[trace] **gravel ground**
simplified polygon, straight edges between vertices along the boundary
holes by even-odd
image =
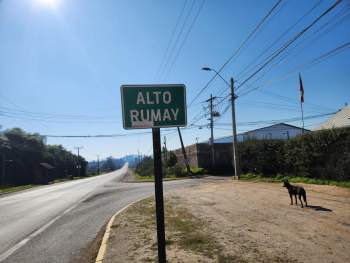
[[[289,205],[290,200],[286,189],[279,184],[224,180],[219,182],[211,182],[190,188],[173,190],[166,195],[166,205],[167,253],[169,262],[325,262],[350,262],[350,197],[350,193],[348,189],[331,186],[303,185],[307,192],[309,208],[302,208],[298,205]],[[116,219],[107,252],[106,262],[156,262],[156,248],[152,199],[128,209]],[[185,246],[183,241],[187,236],[181,235],[180,231],[187,231],[187,235],[200,231],[201,235],[198,241],[198,246],[190,245]],[[193,231],[183,228],[175,229],[173,220],[176,216],[183,219],[187,226],[192,227]]]

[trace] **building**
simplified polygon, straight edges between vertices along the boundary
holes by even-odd
[[[212,168],[211,150],[211,146],[207,143],[197,143],[185,147],[186,152],[190,167],[200,167],[209,170]],[[216,162],[215,169],[216,172],[220,172],[230,170],[232,170],[232,143],[224,143],[220,144],[215,144],[215,158]],[[174,152],[177,158],[177,163],[183,166],[185,165],[183,154],[181,148],[174,150]]]
[[[270,126],[257,129],[243,133],[237,135],[238,141],[241,142],[251,140],[287,140],[302,134],[303,130],[302,128],[283,123],[279,123]],[[215,172],[229,171],[232,170],[232,136],[228,136],[214,140],[215,156],[216,163],[215,164]],[[190,166],[197,167],[201,167],[209,170],[212,168],[211,147],[207,141],[203,143],[198,143],[190,145],[185,148]],[[177,158],[178,164],[184,165],[185,163],[181,148],[174,151]],[[309,132],[309,130],[304,129],[304,132]]]
[[[287,140],[295,137],[303,133],[303,129],[299,127],[283,123],[281,123],[249,131],[243,133],[237,134],[237,138],[238,142],[241,142],[249,140]],[[232,143],[232,136],[227,136],[227,137],[216,139],[213,141],[218,144],[225,143]],[[308,132],[310,131],[304,128],[304,132]]]
[[[321,130],[337,128],[343,128],[350,127],[350,106],[346,105],[340,110],[330,118],[323,123],[318,127],[314,130]]]

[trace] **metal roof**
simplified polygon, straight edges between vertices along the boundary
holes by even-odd
[[[248,134],[252,132],[256,132],[256,131],[272,129],[272,130],[279,125],[284,126],[285,126],[286,129],[291,128],[301,130],[303,130],[301,127],[296,126],[284,123],[277,123],[272,125],[271,125],[255,129],[241,133],[237,134],[237,136],[240,136]],[[217,143],[221,143],[232,142],[232,135],[228,136],[227,136],[215,139],[214,142]],[[311,130],[303,129],[307,132]]]
[[[345,106],[334,115],[326,121],[319,126],[320,127],[315,128],[315,130],[320,130],[336,128],[341,128],[350,127],[350,106]]]

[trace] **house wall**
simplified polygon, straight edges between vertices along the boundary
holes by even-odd
[[[212,170],[211,148],[209,144],[205,143],[200,143],[185,147],[186,152],[188,157],[190,166],[204,168],[208,170]],[[232,169],[232,144],[221,143],[214,145],[215,149],[216,161],[215,169],[217,172],[226,171]],[[177,157],[178,163],[180,165],[185,166],[183,155],[181,149],[174,150],[174,152]]]
[[[189,165],[193,167],[198,167],[197,150],[197,146],[198,145],[195,144],[185,147],[185,152],[186,150],[187,157],[189,160]],[[180,148],[173,151],[177,158],[177,163],[180,165],[185,166],[185,163],[182,151],[182,149]]]
[[[302,134],[302,130],[301,129],[288,126],[284,125],[281,125],[277,124],[279,125],[275,125],[268,127],[264,128],[254,131],[247,132],[243,135],[243,139],[244,141],[249,140],[262,140],[269,139],[286,140],[290,138],[292,138]]]

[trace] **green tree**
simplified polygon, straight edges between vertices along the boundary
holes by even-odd
[[[177,158],[175,154],[173,153],[175,152],[169,151],[167,163],[166,162],[167,167],[171,167],[175,166],[177,162]]]
[[[111,157],[109,157],[103,162],[102,166],[102,170],[105,171],[113,171],[117,169],[117,168],[114,161],[113,157],[109,156]]]

